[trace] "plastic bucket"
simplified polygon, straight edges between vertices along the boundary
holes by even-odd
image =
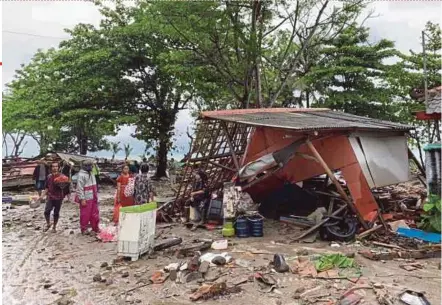
[[[245,218],[237,218],[236,223],[236,236],[240,238],[245,238],[250,236],[249,225],[249,223],[247,219]]]
[[[225,223],[222,230],[222,235],[225,237],[231,237],[235,235],[235,229],[233,227],[233,223],[229,221]]]
[[[251,236],[256,237],[262,237],[263,235],[263,218],[258,216],[259,217],[252,217],[248,218],[249,226],[250,226]]]

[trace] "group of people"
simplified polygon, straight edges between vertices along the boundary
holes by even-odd
[[[60,171],[59,162],[54,162],[49,166],[41,159],[34,170],[33,175],[37,191],[41,200],[47,198],[44,213],[46,224],[45,231],[49,230],[52,225],[52,231],[56,233],[56,227],[59,219],[61,207],[64,199],[70,192],[69,188],[62,187],[57,182],[60,178],[64,176]],[[97,178],[99,171],[97,166],[91,159],[87,159],[82,162],[81,169],[78,174],[77,182],[74,201],[79,205],[80,211],[80,228],[82,234],[88,234],[88,228],[91,227],[93,232],[100,233],[99,225],[98,188]],[[148,164],[143,162],[138,168],[134,168],[130,170],[128,162],[123,166],[121,175],[117,178],[117,189],[115,199],[115,204],[113,221],[117,225],[120,207],[143,204],[153,201],[154,197],[154,191],[148,175],[149,169]],[[53,210],[53,224],[50,223],[50,215]]]
[[[114,223],[117,224],[119,219],[119,208],[135,205],[141,205],[153,201],[154,197],[154,191],[148,174],[149,172],[149,165],[144,162],[138,167],[137,163],[133,166],[127,163],[123,167],[121,175],[117,179],[117,192],[116,190],[113,218]]]

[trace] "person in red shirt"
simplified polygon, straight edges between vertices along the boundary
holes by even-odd
[[[46,221],[46,226],[45,231],[49,230],[51,226],[50,223],[50,215],[53,209],[53,214],[54,220],[52,232],[56,233],[56,226],[59,219],[59,215],[63,199],[70,192],[61,188],[55,183],[55,179],[56,179],[62,175],[59,171],[59,164],[55,161],[51,166],[51,174],[47,177],[46,184],[46,188],[42,194],[41,198],[43,199],[44,195],[47,195],[47,200],[44,212],[44,214]]]

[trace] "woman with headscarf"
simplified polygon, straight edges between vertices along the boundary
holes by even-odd
[[[124,165],[122,171],[121,175],[117,179],[117,190],[115,200],[115,206],[113,216],[113,220],[116,225],[119,220],[119,213],[120,207],[132,206],[134,204],[133,191],[131,195],[127,196],[126,193],[130,193],[126,188],[131,187],[130,180],[134,178],[130,173],[128,165]]]
[[[96,181],[95,177],[92,173],[93,166],[93,162],[90,160],[85,160],[81,169],[78,175],[76,194],[75,202],[79,203],[80,207],[80,226],[82,234],[87,234],[87,230],[89,225],[90,225],[95,233],[99,233],[99,219],[98,196],[98,190]]]
[[[192,188],[191,197],[190,202],[191,200],[191,206],[197,209],[200,214],[201,218],[201,223],[205,222],[206,215],[209,202],[210,196],[208,188],[208,178],[206,174],[202,170],[198,170],[198,171],[194,176],[194,180]]]
[[[149,167],[147,163],[142,163],[140,167],[141,173],[135,177],[134,188],[134,201],[135,205],[139,205],[151,202],[153,199],[154,193],[151,182],[148,175]]]

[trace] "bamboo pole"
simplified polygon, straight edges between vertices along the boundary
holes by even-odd
[[[363,227],[367,229],[368,227],[365,221],[351,200],[347,195],[333,173],[309,139],[308,140],[307,138],[306,143],[309,148],[318,161],[325,171],[336,187],[338,192],[347,204],[351,210],[355,213],[361,223]]]

